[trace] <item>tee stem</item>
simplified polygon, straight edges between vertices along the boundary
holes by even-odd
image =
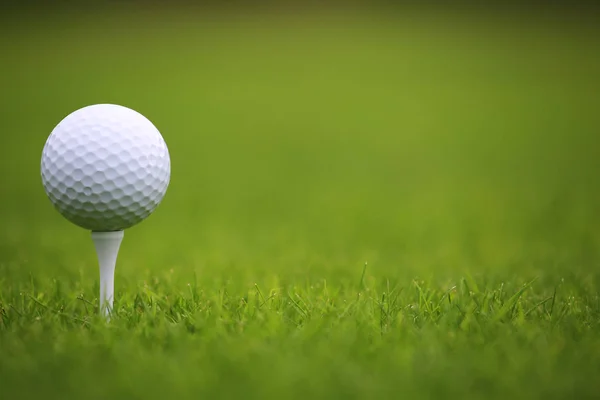
[[[114,295],[114,277],[116,262],[121,242],[124,236],[124,231],[114,231],[112,232],[92,232],[92,237],[98,258],[100,274],[100,292],[99,301],[100,313],[104,315],[108,321],[112,312]]]

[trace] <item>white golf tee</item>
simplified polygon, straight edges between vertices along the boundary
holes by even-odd
[[[116,231],[112,232],[92,232],[92,237],[98,258],[100,274],[100,294],[99,299],[100,313],[109,318],[113,308],[114,288],[114,275],[117,257],[122,240],[124,236],[124,231]]]

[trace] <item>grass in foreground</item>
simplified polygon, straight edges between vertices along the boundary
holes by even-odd
[[[120,398],[142,397],[261,398],[267,396],[357,398],[404,395],[416,398],[502,398],[506,396],[521,398],[593,398],[597,392],[595,380],[600,369],[599,302],[596,287],[576,278],[550,287],[536,282],[484,282],[467,277],[443,286],[417,280],[407,284],[374,279],[368,273],[352,282],[333,284],[323,281],[308,281],[300,285],[255,286],[244,289],[227,284],[219,285],[176,284],[166,274],[137,287],[133,285],[120,295],[112,321],[107,325],[96,313],[96,301],[55,282],[37,282],[3,293],[0,371],[6,386],[19,389],[19,396],[25,398],[43,392],[53,397]],[[76,281],[89,293],[94,289]]]

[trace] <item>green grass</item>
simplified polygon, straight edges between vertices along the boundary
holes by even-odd
[[[19,17],[1,26],[0,164],[0,392],[7,398],[415,398],[595,398],[600,387],[596,381],[600,373],[600,113],[600,41],[593,27],[547,20],[536,23],[517,18],[466,17],[418,13],[371,16],[247,17],[158,11],[143,13]],[[139,110],[155,123],[167,141],[172,157],[172,182],[164,202],[148,220],[126,232],[117,265],[115,314],[109,325],[97,314],[98,268],[89,234],[63,220],[45,197],[39,175],[40,152],[49,133],[62,117],[85,104],[115,102]]]

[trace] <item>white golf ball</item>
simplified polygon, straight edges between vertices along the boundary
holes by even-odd
[[[109,104],[98,104],[82,108],[65,117],[54,129],[47,140],[42,153],[41,168],[42,182],[47,195],[58,211],[71,222],[83,228],[94,231],[117,231],[126,229],[142,221],[152,213],[164,197],[170,180],[170,158],[166,144],[157,128],[146,118],[138,112],[122,106]]]

